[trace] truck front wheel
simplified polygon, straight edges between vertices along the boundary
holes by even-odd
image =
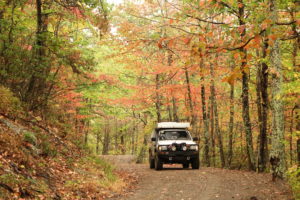
[[[194,160],[193,158],[191,165],[192,163],[192,169],[199,169],[200,163],[199,158],[195,158]]]
[[[153,159],[149,156],[149,161],[150,169],[154,169],[155,167],[155,160]]]
[[[161,170],[163,168],[163,164],[160,159],[156,156],[155,159],[155,170]]]

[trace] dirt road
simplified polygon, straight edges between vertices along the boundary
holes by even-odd
[[[254,172],[249,172],[233,170],[229,170],[214,168],[201,168],[198,170],[184,169],[179,165],[170,165],[160,171],[151,170],[147,165],[130,164],[121,168],[137,173],[139,177],[138,185],[135,189],[125,196],[116,198],[113,199],[126,200],[233,200],[290,200],[292,199],[287,185],[282,181],[272,183],[270,174],[258,174]]]

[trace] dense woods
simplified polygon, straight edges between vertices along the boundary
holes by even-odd
[[[98,154],[131,154],[137,156],[137,162],[147,162],[147,146],[151,132],[157,122],[168,121],[179,121],[190,122],[192,135],[199,137],[201,166],[249,170],[260,172],[272,172],[274,181],[278,178],[288,178],[295,189],[299,191],[300,141],[300,103],[299,99],[300,87],[300,58],[299,54],[300,38],[300,5],[298,0],[287,0],[283,1],[269,0],[254,1],[248,0],[163,0],[125,1],[117,4],[108,0],[0,0],[0,115],[11,120],[42,124],[45,129],[54,129],[59,140],[68,141],[86,151]],[[7,142],[2,138],[1,142]]]

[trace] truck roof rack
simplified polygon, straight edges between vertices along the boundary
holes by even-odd
[[[157,127],[158,129],[163,128],[188,128],[190,127],[190,123],[188,122],[161,122],[157,124]]]

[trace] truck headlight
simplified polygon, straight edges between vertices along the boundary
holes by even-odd
[[[159,146],[158,149],[160,151],[164,151],[168,149],[168,147],[166,146]]]
[[[187,150],[187,146],[184,145],[182,148],[183,151],[186,151]]]
[[[190,150],[198,151],[198,145],[191,145],[190,148]]]

